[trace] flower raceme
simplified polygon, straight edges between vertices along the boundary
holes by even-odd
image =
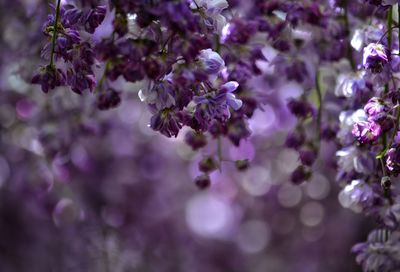
[[[392,18],[395,1],[360,0],[348,1],[286,1],[282,0],[236,1],[219,0],[129,1],[110,0],[108,6],[96,5],[96,1],[71,1],[56,8],[44,24],[43,31],[48,40],[42,51],[46,63],[32,79],[46,93],[59,86],[66,86],[78,95],[86,95],[87,90],[93,92],[96,98],[95,106],[100,110],[116,108],[128,95],[133,83],[141,86],[138,96],[151,114],[148,127],[167,137],[177,137],[185,126],[187,130],[184,140],[200,157],[198,171],[203,172],[194,180],[198,187],[204,189],[212,184],[211,173],[226,163],[242,171],[247,170],[250,160],[231,159],[224,148],[228,143],[241,147],[242,141],[250,136],[250,128],[270,133],[294,127],[286,139],[285,146],[294,149],[299,162],[286,177],[296,184],[304,183],[326,170],[335,171],[338,183],[344,187],[341,196],[342,204],[356,211],[375,216],[384,224],[388,210],[395,211],[398,193],[396,176],[400,170],[398,131],[400,115],[399,104],[399,59],[396,53],[400,47],[396,22]],[[364,266],[365,271],[388,271],[397,265],[394,254],[375,254],[373,241],[368,241],[357,250],[359,264]],[[257,119],[260,115],[282,120],[265,126]],[[400,233],[395,216],[395,223],[383,226],[396,233]],[[259,132],[260,142],[264,142],[263,132]],[[381,242],[378,246],[387,247],[386,242]],[[390,265],[382,265],[388,257]],[[257,161],[263,156],[257,153]],[[381,180],[389,181],[383,186]],[[267,104],[264,113],[262,104]],[[292,124],[295,117],[298,125]],[[335,152],[338,158],[332,158]]]
[[[230,139],[236,143],[249,135],[245,120],[247,116],[239,110],[244,102],[232,93],[239,87],[237,81],[229,79],[228,68],[222,55],[213,49],[219,47],[213,35],[219,35],[227,20],[222,14],[229,6],[226,0],[214,0],[212,1],[178,1],[165,3],[157,2],[149,6],[144,0],[131,5],[122,4],[117,1],[111,1],[115,14],[112,24],[114,28],[112,35],[98,40],[91,39],[89,34],[93,34],[103,21],[107,12],[104,6],[79,7],[72,4],[61,5],[54,15],[50,15],[43,29],[50,38],[55,37],[53,44],[51,40],[44,48],[55,56],[55,62],[50,61],[52,66],[59,66],[61,58],[66,65],[62,65],[54,71],[59,71],[60,76],[56,77],[51,73],[47,76],[35,78],[34,82],[41,83],[46,91],[62,84],[69,85],[74,93],[81,94],[88,90],[97,92],[97,107],[102,110],[113,108],[120,103],[120,91],[115,89],[113,82],[121,77],[128,82],[148,81],[147,87],[139,91],[139,98],[148,105],[153,116],[150,122],[150,127],[169,137],[178,135],[180,129],[184,126],[188,126],[198,132],[204,132],[212,128],[214,137],[221,133],[233,132],[227,126],[241,125],[241,133]],[[103,63],[103,75],[98,82],[94,72],[94,64]],[[240,41],[244,47],[255,31],[246,34],[246,40]],[[264,56],[251,54],[247,56],[254,62]],[[235,111],[235,122],[227,123],[231,116],[231,111]],[[142,34],[128,33],[129,29],[136,31],[140,30]],[[254,110],[254,106],[247,107],[247,112]],[[254,52],[253,48],[249,46],[248,52]],[[236,27],[233,27],[233,31],[242,31]],[[190,36],[184,31],[191,30]],[[218,127],[223,129],[214,130]]]
[[[94,8],[86,10],[81,10],[72,5],[57,5],[56,16],[49,15],[47,20],[43,27],[44,33],[49,37],[49,41],[45,46],[42,54],[49,57],[50,63],[46,69],[49,73],[46,75],[35,75],[31,82],[35,84],[41,84],[43,92],[48,92],[49,90],[61,85],[56,79],[53,83],[46,82],[54,78],[61,78],[60,74],[66,74],[66,78],[63,82],[70,86],[73,92],[81,94],[86,90],[92,91],[96,85],[96,81],[92,67],[94,63],[94,55],[91,42],[82,40],[81,32],[86,32],[92,34],[105,18],[106,10],[106,6],[98,6]],[[55,68],[54,59],[63,59],[66,65],[66,70],[59,68]],[[54,71],[58,71],[56,76]]]

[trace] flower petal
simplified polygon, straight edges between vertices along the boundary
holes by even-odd
[[[230,81],[226,83],[221,86],[221,89],[223,89],[227,90],[228,93],[234,92],[238,87],[239,85],[239,83],[235,81]]]

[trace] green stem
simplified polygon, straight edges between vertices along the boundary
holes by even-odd
[[[393,25],[393,18],[392,20],[393,14],[393,7],[391,6],[388,11],[387,20],[387,37],[388,47],[391,52],[392,44],[392,32],[393,28],[392,23]],[[389,85],[390,84],[386,83],[384,88],[384,92],[386,95],[389,91]]]
[[[398,12],[397,16],[398,14],[398,19],[397,24],[399,31],[398,35],[399,45],[400,47],[400,19],[399,21],[400,17],[400,4],[396,5],[398,6]]]
[[[51,50],[50,63],[50,67],[53,67],[54,65],[54,55],[55,51],[57,34],[59,17],[60,17],[60,12],[61,0],[57,0],[56,13],[55,21],[54,23],[53,30],[53,34],[51,44]]]
[[[219,169],[221,172],[221,164],[223,160],[222,155],[222,143],[220,135],[217,140],[217,154],[219,162]]]
[[[392,47],[392,35],[393,13],[393,6],[390,6],[387,17],[387,29],[389,30],[388,37],[388,46],[390,50]]]
[[[384,192],[384,196],[388,199],[390,205],[393,205],[393,200],[391,191],[390,186],[388,187],[383,187]],[[388,177],[387,174],[385,165],[383,161],[383,158],[380,158],[381,168],[382,166],[383,177]]]
[[[322,106],[323,108],[322,99],[322,93],[320,81],[320,72],[318,69],[316,75],[315,79],[316,91],[318,103],[317,122],[318,141],[319,143],[321,139],[321,131],[322,113]]]
[[[389,50],[391,50],[392,40],[392,34],[393,26],[392,28],[393,19],[392,21],[393,10],[392,6],[391,6],[388,12],[387,19],[387,35],[388,46]],[[386,133],[383,133],[382,138],[382,142],[383,148],[379,155],[378,154],[379,159],[382,159],[388,149],[387,141],[387,137]],[[390,84],[386,83],[384,89],[384,94],[387,94],[389,91],[389,85]]]
[[[397,116],[396,123],[394,129],[394,131],[389,144],[389,146],[387,142],[387,136],[385,132],[382,137],[382,141],[383,149],[379,155],[379,159],[381,164],[383,175],[383,177],[387,177],[387,174],[386,167],[383,161],[383,157],[385,156],[388,149],[391,145],[394,139],[397,130],[398,124],[400,117],[400,111],[398,108],[397,110]],[[392,44],[392,35],[393,25],[393,8],[392,5],[389,9],[387,17],[387,27],[388,35],[387,37],[388,47],[391,52]],[[388,200],[390,205],[394,204],[393,203],[390,186],[388,187],[385,186],[383,189],[384,189],[384,195]],[[389,90],[389,83],[386,83],[385,86],[384,93],[387,94]]]
[[[387,176],[385,165],[383,159],[384,158],[380,158],[379,160],[381,164],[382,172],[383,176]]]
[[[391,138],[390,143],[386,149],[387,149],[386,151],[390,148],[393,143],[398,131],[399,126],[400,122],[400,108],[397,108],[396,120],[393,133]],[[398,22],[398,26],[397,24],[399,31],[398,37],[399,41],[399,46],[400,44],[400,22]],[[400,19],[400,4],[398,4],[398,15]],[[394,88],[396,88],[395,84],[394,82]]]

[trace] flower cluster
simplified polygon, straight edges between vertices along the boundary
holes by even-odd
[[[399,89],[398,83],[399,79],[398,55],[400,40],[399,28],[393,21],[394,8],[398,1],[365,1],[359,4],[376,13],[367,13],[372,23],[366,24],[365,15],[355,12],[347,1],[335,1],[332,7],[342,11],[342,16],[336,35],[342,31],[342,40],[346,49],[341,51],[344,55],[335,57],[337,62],[330,61],[331,67],[324,67],[327,60],[323,54],[313,55],[318,61],[319,70],[316,74],[314,88],[316,95],[307,91],[298,99],[289,101],[288,108],[299,120],[296,130],[287,137],[285,145],[298,151],[301,164],[292,175],[292,181],[298,183],[309,179],[317,168],[310,168],[315,160],[315,156],[304,154],[304,148],[312,146],[315,141],[319,143],[314,150],[321,155],[321,146],[328,143],[336,149],[337,161],[331,165],[337,171],[336,180],[343,188],[338,198],[342,206],[378,218],[378,230],[371,232],[367,242],[355,246],[354,251],[357,255],[357,262],[363,266],[364,271],[396,271],[399,267],[399,259],[395,249],[400,245],[398,241],[398,218],[393,215],[398,199],[397,176],[400,170],[398,133],[400,116],[398,93]],[[305,127],[318,128],[312,132],[305,131]],[[327,24],[332,23],[332,14],[329,14]],[[386,235],[384,239],[378,238],[382,233]],[[314,103],[316,110],[309,109]],[[308,157],[314,158],[308,161]]]
[[[267,61],[260,45],[255,42],[255,37],[266,32],[269,36],[277,34],[279,26],[271,26],[266,22],[252,19],[249,24],[244,16],[231,16],[224,12],[230,8],[227,0],[209,1],[170,1],[165,3],[160,1],[138,1],[134,2],[110,1],[110,11],[104,6],[79,9],[71,5],[58,5],[55,9],[55,16],[50,15],[43,32],[51,38],[44,50],[50,52],[50,63],[31,81],[42,85],[44,93],[58,86],[67,85],[76,93],[81,94],[86,90],[95,91],[97,98],[97,108],[104,110],[118,106],[122,100],[122,92],[117,89],[120,81],[143,84],[138,94],[141,101],[147,104],[152,115],[149,126],[167,137],[176,137],[185,126],[193,129],[186,138],[190,140],[192,133],[204,141],[203,147],[208,143],[219,142],[225,137],[237,146],[250,135],[247,120],[259,105],[247,84],[253,73],[260,74],[260,70],[255,63],[259,61]],[[83,32],[93,33],[103,21],[107,11],[111,19],[100,27],[111,31],[105,31],[95,39],[87,39]],[[95,80],[94,65],[100,66],[100,80]],[[195,142],[188,140],[187,143],[195,149],[200,148]],[[219,155],[218,165],[223,160]]]
[[[58,86],[69,85],[72,91],[81,94],[86,90],[93,91],[96,85],[96,81],[92,67],[95,61],[92,42],[88,38],[84,38],[86,33],[92,34],[105,18],[106,12],[106,6],[99,6],[86,10],[82,10],[72,5],[62,5],[59,0],[57,6],[52,8],[55,10],[55,15],[49,15],[43,27],[43,33],[48,37],[48,41],[42,51],[42,56],[49,61],[49,64],[40,69],[39,73],[32,78],[32,83],[41,85],[42,90],[46,93],[50,90]],[[62,68],[58,68],[56,64],[58,60],[63,62]]]
[[[400,28],[394,9],[400,13],[399,0],[348,0],[295,1],[273,0],[239,1],[216,0],[126,1],[118,0],[100,1],[57,1],[43,27],[43,33],[48,38],[40,56],[47,62],[32,79],[32,83],[41,85],[43,92],[48,93],[57,87],[66,86],[84,100],[86,89],[95,94],[95,107],[100,110],[122,107],[133,91],[149,114],[147,127],[167,137],[181,139],[198,154],[194,182],[202,190],[213,184],[211,177],[222,173],[225,163],[240,171],[247,170],[251,159],[234,157],[232,148],[242,148],[252,133],[251,128],[262,130],[257,118],[263,111],[271,119],[279,119],[271,134],[284,130],[291,129],[285,140],[277,144],[294,153],[297,160],[287,171],[292,183],[305,187],[320,175],[335,176],[336,184],[342,187],[338,199],[342,206],[375,218],[378,224],[366,242],[355,246],[356,259],[365,271],[397,271],[400,267],[398,250],[400,226],[398,176],[400,172],[400,139],[398,135],[400,122]],[[53,139],[55,144],[44,151],[56,164],[57,170],[65,159],[60,152],[69,145]],[[267,136],[256,134],[254,138],[262,142],[259,147],[262,151],[269,141]],[[51,131],[40,139],[42,143],[53,138]],[[86,129],[74,126],[70,133]],[[131,122],[128,115],[121,114],[127,123]],[[89,105],[82,105],[83,109],[91,111]],[[184,158],[188,152],[184,150],[180,153]],[[246,176],[245,183],[252,179]]]

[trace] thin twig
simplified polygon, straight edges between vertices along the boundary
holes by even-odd
[[[59,17],[60,17],[60,12],[61,0],[58,0],[57,2],[56,11],[56,15],[54,24],[53,29],[53,34],[51,44],[51,50],[50,63],[50,67],[53,67],[54,63],[54,55],[55,51],[57,34]]]

